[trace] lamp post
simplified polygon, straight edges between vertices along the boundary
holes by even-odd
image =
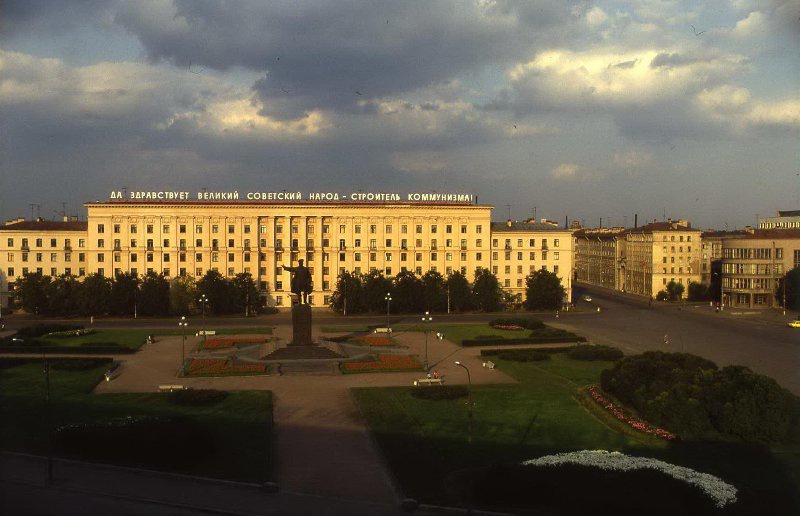
[[[181,374],[185,376],[186,369],[185,364],[185,353],[186,331],[186,327],[189,326],[185,316],[182,316],[178,324],[181,329],[182,335],[181,360]]]
[[[388,330],[389,326],[390,306],[391,301],[392,297],[390,293],[385,294],[385,298],[387,305],[386,327]]]
[[[473,401],[471,387],[471,378],[469,369],[459,361],[455,361],[456,365],[466,370],[468,378],[468,442],[472,443],[473,431]]]
[[[207,341],[206,326],[206,322],[205,318],[206,306],[208,299],[206,295],[202,294],[199,299],[199,302],[202,303],[202,310],[203,344],[204,349]]]
[[[425,354],[424,367],[427,372],[429,367],[428,358],[428,345],[429,325],[426,323],[430,323],[432,320],[432,318],[427,310],[421,320],[424,324],[425,328]]]

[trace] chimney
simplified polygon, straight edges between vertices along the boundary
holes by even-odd
[[[512,227],[512,220],[510,219],[508,219],[506,223],[507,227],[510,228]]]
[[[70,217],[70,220],[73,222],[77,222],[78,220],[78,216],[76,215],[74,215]]]
[[[67,222],[69,221],[69,217],[66,215],[64,215],[63,218],[63,222]]]
[[[634,228],[638,228],[638,212],[634,217]]]

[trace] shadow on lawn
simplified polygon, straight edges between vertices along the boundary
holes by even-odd
[[[718,443],[672,443],[664,449],[619,450],[632,455],[647,456],[716,476],[738,488],[737,501],[719,510],[700,489],[653,470],[639,470],[631,472],[610,472],[573,465],[556,468],[535,468],[520,466],[521,461],[568,450],[555,450],[532,446],[501,446],[476,442],[470,445],[460,440],[423,438],[406,434],[381,434],[376,436],[406,494],[423,502],[509,512],[564,515],[581,514],[632,514],[636,512],[652,515],[696,514],[757,515],[762,516],[799,514],[797,488],[784,464],[777,459],[767,446]]]

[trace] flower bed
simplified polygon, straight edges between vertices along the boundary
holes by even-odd
[[[371,346],[391,346],[395,344],[390,337],[383,335],[367,335],[369,336],[359,337],[355,340],[359,341]]]
[[[233,347],[239,344],[259,344],[264,342],[264,338],[254,337],[231,337],[227,338],[218,338],[208,339],[203,346],[203,349],[225,349]]]
[[[262,363],[240,364],[231,364],[229,359],[222,359],[190,359],[186,371],[187,376],[198,375],[221,375],[244,374],[262,374],[267,372],[267,365]]]
[[[619,420],[624,422],[635,429],[664,439],[670,441],[678,439],[676,435],[662,428],[656,427],[645,421],[637,417],[628,414],[620,407],[616,405],[603,395],[599,386],[595,384],[588,387],[588,391],[594,401],[604,408],[608,412]]]
[[[88,335],[96,333],[94,329],[88,329],[82,328],[73,330],[51,332],[42,336],[45,338],[68,338]]]
[[[523,327],[518,325],[510,324],[495,324],[497,325],[493,325],[490,327],[497,329],[515,331],[520,331],[526,329]]]
[[[350,372],[388,371],[419,370],[423,367],[413,356],[406,355],[379,354],[376,361],[346,362],[343,365],[343,372]]]
[[[651,469],[659,471],[676,479],[697,487],[714,500],[717,507],[721,508],[728,504],[736,502],[737,498],[737,489],[716,476],[699,472],[689,468],[675,465],[651,458],[631,456],[616,452],[610,452],[603,450],[584,450],[579,452],[559,453],[525,461],[521,464],[528,466],[544,466],[548,467],[572,464],[595,467],[606,470],[617,471],[627,471],[639,469]]]

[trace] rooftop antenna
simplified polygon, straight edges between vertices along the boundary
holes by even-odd
[[[534,222],[538,221],[537,220],[536,215],[537,211],[537,207],[535,205],[533,208],[533,214]]]
[[[31,220],[34,220],[34,209],[36,206],[36,204],[34,203],[29,203],[29,206],[31,210]]]
[[[506,206],[508,210],[508,220],[511,220],[511,206],[512,205],[508,204]]]
[[[667,209],[663,208],[662,221],[665,221],[666,219],[666,210]]]
[[[62,208],[61,216],[63,218],[67,217],[66,206],[66,202],[61,202]]]
[[[623,215],[623,227],[627,227],[627,215]]]

